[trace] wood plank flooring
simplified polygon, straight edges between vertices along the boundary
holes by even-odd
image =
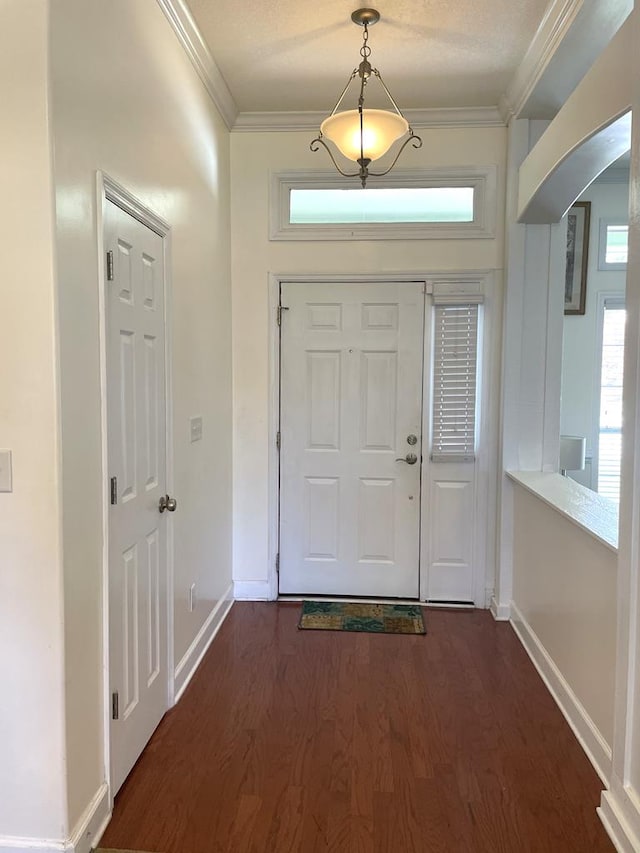
[[[298,631],[299,604],[236,603],[179,705],[167,714],[117,797],[113,819],[102,840],[102,846],[165,853],[555,853],[611,853],[614,849],[596,815],[602,785],[508,624],[494,622],[489,612],[426,611],[427,636],[405,636]]]

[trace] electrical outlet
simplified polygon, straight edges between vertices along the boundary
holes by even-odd
[[[191,583],[189,590],[189,595],[188,599],[189,611],[192,612],[195,610],[196,602],[196,583]]]
[[[0,450],[0,492],[12,492],[12,455],[10,450]]]

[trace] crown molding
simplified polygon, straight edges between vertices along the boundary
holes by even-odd
[[[583,5],[584,0],[553,0],[548,9],[529,47],[508,88],[500,100],[499,107],[503,121],[507,124],[512,116],[518,116],[550,62],[558,47],[565,37]]]
[[[228,129],[232,128],[238,115],[237,105],[184,0],[156,0],[164,13],[182,45],[211,98],[218,109]]]
[[[633,0],[553,0],[526,54],[499,103],[503,119],[507,122],[512,118],[552,119],[623,25],[633,9]]]
[[[156,0],[177,36],[214,103],[220,112],[228,129],[238,132],[279,131],[304,131],[317,129],[328,113],[316,111],[295,111],[239,112],[237,105],[189,9],[184,0]],[[408,110],[403,113],[413,128],[436,128],[504,126],[506,122],[498,107],[443,108]]]
[[[466,127],[485,127],[504,126],[505,122],[501,116],[497,107],[472,107],[470,108],[454,108],[406,110],[403,115],[414,129]],[[317,131],[321,123],[327,116],[327,112],[311,111],[289,112],[282,111],[278,112],[240,112],[232,128],[233,132],[271,132],[294,131]]]

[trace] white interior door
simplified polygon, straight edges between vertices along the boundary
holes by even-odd
[[[166,489],[165,336],[163,238],[108,201],[105,216],[105,249],[111,253],[106,284],[108,468],[112,488],[109,518],[109,638],[112,717],[110,734],[113,794],[119,789],[167,708],[167,646],[166,513],[159,513],[159,502]]]
[[[280,572],[280,593],[352,595],[417,598],[419,594],[419,554],[422,367],[424,298],[422,282],[359,284],[283,284],[281,290],[282,315],[281,340]]]

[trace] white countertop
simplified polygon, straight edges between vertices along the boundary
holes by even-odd
[[[537,471],[508,471],[507,476],[586,531],[607,547],[617,553],[618,545],[618,506],[612,501],[594,492],[571,479],[556,473],[548,473]]]

